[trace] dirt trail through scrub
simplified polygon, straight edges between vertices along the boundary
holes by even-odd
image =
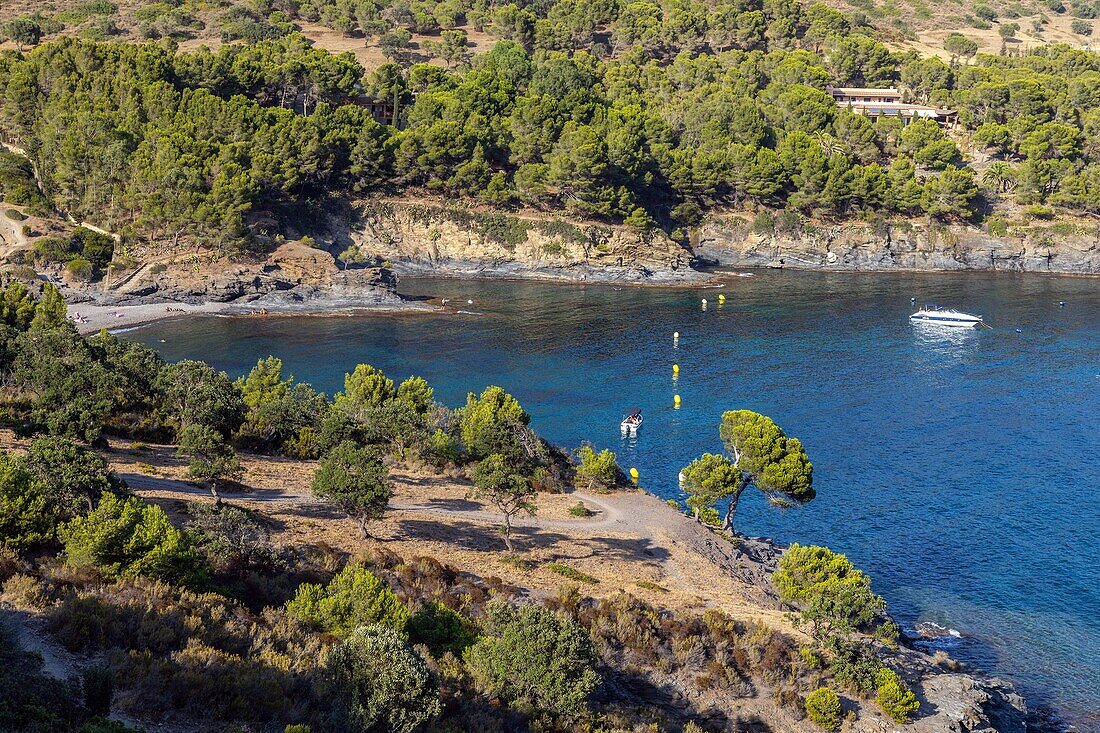
[[[681,568],[683,552],[704,558],[724,574],[744,584],[743,595],[766,608],[777,609],[778,603],[768,577],[781,550],[765,540],[746,538],[735,544],[690,519],[655,496],[641,491],[618,492],[599,496],[584,491],[572,491],[568,497],[581,501],[594,513],[589,518],[563,519],[535,516],[519,516],[512,521],[517,530],[552,530],[582,537],[593,537],[610,534],[635,538],[660,556],[664,575],[687,582],[692,574],[691,568]],[[414,503],[398,500],[391,503],[390,510],[403,515],[424,515],[454,522],[499,525],[502,516],[491,508],[477,502],[452,497],[453,490],[446,497],[422,499]],[[288,484],[281,488],[257,486],[246,492],[221,492],[222,499],[229,501],[306,508],[325,508],[305,487]],[[123,472],[119,475],[135,490],[193,497],[210,497],[209,491],[180,479],[147,476],[139,473]],[[399,487],[404,482],[416,483],[414,478],[395,473],[394,478]]]

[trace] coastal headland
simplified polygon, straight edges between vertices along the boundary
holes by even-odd
[[[309,487],[317,462],[242,453],[243,472],[237,488],[221,493],[222,502],[250,513],[274,529],[270,539],[275,546],[325,548],[325,552],[348,558],[375,558],[375,562],[443,563],[448,572],[507,589],[512,596],[546,603],[559,596],[570,578],[579,579],[585,596],[610,602],[629,596],[681,617],[694,617],[715,609],[745,624],[759,624],[805,644],[809,637],[793,624],[790,609],[782,604],[770,579],[783,548],[761,538],[742,538],[733,544],[644,490],[628,488],[606,493],[577,490],[540,496],[537,515],[517,518],[514,531],[522,562],[500,552],[499,515],[489,504],[469,498],[469,481],[421,466],[399,464],[390,470],[394,488],[385,517],[373,523],[370,539],[356,538],[355,522],[316,497]],[[868,733],[875,731],[1024,733],[1027,709],[1023,700],[1003,681],[968,672],[942,654],[933,657],[902,644],[888,658],[916,688],[922,712],[906,725],[896,724],[871,705],[861,704],[846,730]],[[112,470],[141,498],[164,509],[175,522],[185,522],[192,504],[211,504],[208,490],[189,479],[187,462],[173,446],[116,439],[103,455]],[[644,699],[626,686],[613,694],[665,712],[672,720],[686,713],[721,727],[728,718],[728,689],[698,686],[688,675],[653,668],[643,674],[652,686]],[[737,693],[736,719],[769,721],[769,729],[805,733],[816,729],[810,721],[773,697],[778,692],[765,680],[755,677],[747,691]],[[33,619],[27,633],[48,660],[64,668],[68,656]],[[22,453],[30,442],[2,430],[0,449]],[[577,505],[586,507],[587,516],[577,517]]]

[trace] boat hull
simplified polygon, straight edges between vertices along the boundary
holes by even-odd
[[[979,320],[962,319],[947,317],[940,317],[919,315],[910,316],[910,322],[939,326],[958,328],[973,328],[978,326],[983,322]]]

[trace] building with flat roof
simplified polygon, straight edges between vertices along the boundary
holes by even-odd
[[[836,101],[839,107],[867,117],[874,121],[882,117],[897,117],[905,124],[918,119],[932,119],[946,126],[953,126],[957,120],[957,111],[922,105],[902,102],[902,94],[897,88],[850,88],[829,86],[825,90]]]

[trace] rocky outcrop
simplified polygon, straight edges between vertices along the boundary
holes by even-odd
[[[896,270],[917,271],[974,270],[1100,275],[1100,231],[1095,224],[1060,224],[1010,228],[1005,237],[994,237],[973,227],[951,226],[907,222],[873,224],[859,221],[827,226],[802,225],[797,231],[767,230],[758,233],[747,219],[735,215],[712,219],[697,230],[695,254],[714,263],[734,267],[784,267],[804,269],[880,271]]]
[[[363,214],[358,226],[349,236],[363,256],[390,262],[399,272],[459,277],[515,277],[578,281],[595,281],[658,284],[701,281],[708,278],[690,267],[695,259],[690,249],[676,243],[659,230],[640,232],[627,227],[569,221],[565,219],[508,214],[428,203],[375,200],[362,203]]]
[[[932,656],[908,645],[904,641],[894,649],[877,645],[885,661],[905,678],[920,699],[920,709],[908,723],[900,725],[889,719],[877,705],[858,703],[858,714],[842,729],[854,733],[887,733],[895,731],[918,733],[1024,733],[1029,730],[1049,730],[1044,727],[1028,727],[1028,706],[1010,684],[1000,679],[962,670],[962,665],[944,655]],[[681,514],[675,522],[664,521],[664,536],[675,545],[704,558],[745,584],[745,597],[762,608],[785,609],[770,578],[786,548],[762,537],[739,537],[735,543],[701,524],[687,520]],[[769,729],[794,732],[816,730],[807,720],[793,721],[781,705],[763,715],[774,725]],[[696,692],[693,702],[697,707],[722,706],[722,696]],[[668,512],[654,503],[645,512],[652,522]],[[677,689],[691,689],[690,683],[683,683]]]
[[[230,303],[251,308],[277,309],[308,305],[331,308],[382,307],[401,307],[409,304],[396,293],[397,277],[392,271],[381,267],[340,269],[331,253],[297,242],[287,242],[262,261],[239,263],[207,258],[193,252],[151,261],[111,284],[67,288],[65,295],[69,303],[90,302],[120,306],[144,303]]]

